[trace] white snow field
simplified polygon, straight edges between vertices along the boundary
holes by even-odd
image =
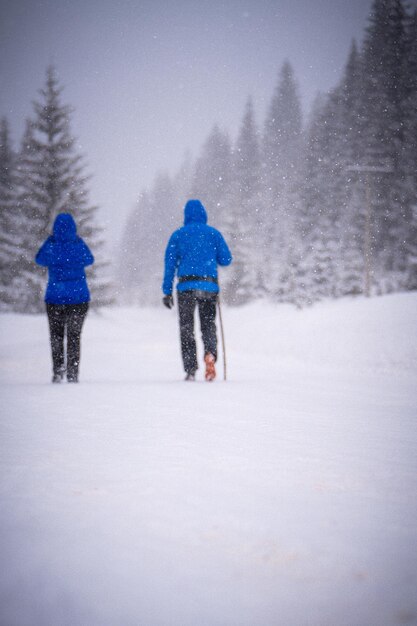
[[[110,309],[98,315],[90,312],[85,325],[80,385],[52,385],[46,316],[1,315],[0,600],[0,626],[387,626],[417,624],[417,297],[416,293],[322,303],[301,312],[291,307],[260,303],[223,311],[228,353],[228,382],[223,382],[220,358],[217,382],[203,382],[185,383],[180,362],[176,311],[161,309]]]

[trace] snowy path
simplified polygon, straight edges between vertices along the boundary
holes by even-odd
[[[288,307],[257,305],[224,312],[229,351],[229,382],[185,384],[181,379],[176,314],[163,310],[113,310],[87,318],[84,337],[81,384],[51,386],[45,317],[2,316],[0,388],[2,399],[0,458],[0,625],[7,626],[385,626],[417,623],[417,340],[415,331],[417,296],[409,294],[362,301],[324,304],[299,313]]]

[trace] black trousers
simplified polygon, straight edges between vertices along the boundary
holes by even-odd
[[[66,370],[68,380],[77,380],[80,360],[80,349],[81,333],[83,324],[88,311],[88,303],[84,303],[72,305],[57,305],[47,303],[46,307],[49,323],[53,368],[54,374],[63,374]],[[64,340],[66,334],[67,359],[65,364],[64,347]]]
[[[196,344],[194,330],[194,318],[195,308],[198,308],[202,337],[204,348],[204,354],[211,353],[217,360],[217,341],[215,320],[216,314],[217,293],[213,293],[196,290],[188,290],[190,291],[178,292],[178,302],[181,348],[184,370],[188,373],[197,371],[198,366]]]

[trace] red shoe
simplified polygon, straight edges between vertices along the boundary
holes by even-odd
[[[205,363],[206,367],[205,377],[206,381],[212,381],[214,380],[216,376],[215,363],[215,358],[211,353],[207,353],[204,358]]]

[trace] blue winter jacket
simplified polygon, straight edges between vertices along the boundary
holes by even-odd
[[[199,200],[189,200],[186,204],[184,210],[184,226],[174,232],[170,238],[165,253],[165,270],[162,290],[165,295],[171,295],[175,273],[180,278],[186,276],[201,278],[210,277],[217,280],[217,265],[226,266],[231,263],[232,257],[229,249],[221,233],[214,228],[207,225],[207,214],[205,208]],[[211,292],[219,292],[218,283],[193,279],[188,281],[178,283],[176,288],[179,292],[193,289]]]
[[[84,267],[94,263],[94,257],[85,242],[77,235],[75,222],[72,216],[66,213],[62,213],[56,216],[53,228],[53,235],[48,237],[39,250],[35,259],[37,264],[48,267],[49,278],[45,296],[45,303],[63,305],[84,303],[90,301],[90,294],[88,289]]]

